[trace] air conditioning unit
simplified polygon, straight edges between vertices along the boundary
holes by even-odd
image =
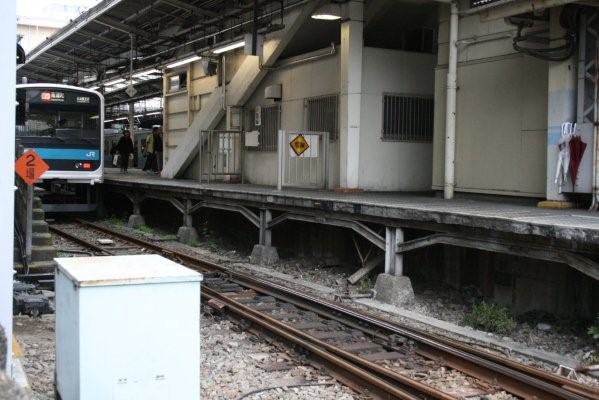
[[[269,86],[265,88],[265,98],[267,99],[271,99],[280,100],[282,96],[282,85],[280,84],[275,84]]]

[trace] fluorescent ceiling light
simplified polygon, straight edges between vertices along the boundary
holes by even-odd
[[[196,55],[186,59],[183,59],[167,65],[166,68],[175,68],[175,67],[190,63],[191,62],[201,59],[201,57]]]
[[[133,78],[137,78],[149,75],[158,74],[160,74],[160,71],[156,69],[148,69],[150,70],[143,71],[132,75]]]
[[[221,47],[212,50],[213,53],[218,54],[232,50],[241,47],[245,46],[245,41],[241,41],[239,42],[231,43],[231,44]]]
[[[337,20],[341,18],[341,12],[340,5],[335,3],[330,3],[324,5],[316,10],[310,17],[314,19],[325,20]]]
[[[152,115],[162,114],[162,112],[161,111],[157,111],[157,112],[146,113],[145,115],[147,116]]]
[[[126,80],[123,78],[120,78],[104,83],[104,86],[110,86],[115,85],[119,83],[123,82]]]
[[[113,122],[115,120],[113,119],[108,119],[104,120],[105,123],[109,122]]]

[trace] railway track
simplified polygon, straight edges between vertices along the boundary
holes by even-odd
[[[80,246],[91,248],[94,255],[135,254],[155,252],[204,273],[202,296],[206,304],[218,312],[226,313],[242,327],[268,338],[277,337],[295,347],[301,355],[315,365],[324,368],[345,384],[361,393],[368,392],[373,398],[388,399],[476,399],[504,392],[521,399],[567,399],[578,400],[599,398],[599,391],[561,376],[521,365],[445,338],[396,325],[369,314],[356,311],[340,303],[327,301],[259,278],[252,277],[145,240],[137,239],[90,222],[78,221],[77,233],[69,238]],[[110,246],[97,245],[99,235],[113,242]],[[80,234],[81,225],[93,230],[93,234]],[[52,227],[54,233],[61,236],[69,230]]]

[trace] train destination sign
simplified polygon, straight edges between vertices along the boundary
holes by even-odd
[[[29,149],[15,162],[15,171],[28,185],[32,185],[39,177],[49,169],[48,165],[33,149]]]

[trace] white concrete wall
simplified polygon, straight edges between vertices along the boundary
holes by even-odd
[[[367,190],[400,190],[405,191],[428,190],[431,185],[432,159],[432,143],[382,141],[383,94],[433,95],[434,89],[434,79],[435,55],[365,47],[363,59],[362,97],[360,151],[360,187]]]
[[[264,98],[264,89],[273,84],[282,84],[281,117],[281,126],[283,130],[292,131],[305,129],[304,98],[326,95],[338,94],[340,81],[338,77],[339,63],[339,54],[314,61],[310,61],[292,66],[271,71],[259,86],[246,105],[246,110],[252,110],[257,106],[262,106],[273,104],[273,100]],[[277,185],[277,155],[275,151],[270,152],[250,150],[246,152],[244,168],[246,181],[257,184],[272,185]],[[339,187],[339,172],[338,141],[332,141],[329,150],[329,187]]]
[[[457,118],[456,139],[456,191],[539,197],[545,197],[546,163],[547,100],[548,71],[546,62],[515,52],[512,47],[513,28],[501,19],[484,22],[477,15],[460,19],[459,25]],[[448,10],[442,10],[439,31],[438,65],[435,77],[435,127],[433,161],[433,188],[442,190],[444,182],[444,151],[446,82],[448,51]]]
[[[383,142],[381,138],[382,124],[382,93],[433,94],[435,55],[370,48],[364,48],[364,57],[361,136],[360,143],[360,187],[369,190],[425,190],[431,187],[432,143]],[[282,84],[281,125],[283,130],[300,130],[305,128],[304,98],[338,93],[340,82],[338,77],[339,59],[337,55],[311,62],[270,72],[246,106],[250,110],[259,105],[272,104],[272,100],[264,100],[264,87],[274,84]],[[262,152],[249,150],[245,157],[245,180],[254,184],[275,185],[277,177],[277,163],[276,152]],[[329,150],[329,188],[339,187],[339,141],[332,141]]]

